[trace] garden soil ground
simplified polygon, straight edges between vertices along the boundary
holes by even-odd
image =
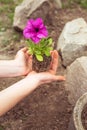
[[[0,130],[72,130],[70,129],[72,128],[68,129],[69,124],[72,114],[73,110],[73,106],[68,102],[68,97],[69,91],[68,93],[65,89],[65,82],[54,82],[40,86],[33,92],[23,100],[19,103],[11,110],[1,117],[0,118]],[[67,22],[76,18],[83,17],[87,22],[87,10],[85,9],[80,8],[79,6],[75,5],[76,6],[71,8],[65,9],[51,9],[48,13],[47,19],[45,20],[45,24],[46,24],[50,32],[50,37],[51,35],[54,40],[55,44],[54,43],[54,48],[56,48],[57,42],[57,40],[64,26]],[[24,77],[20,77],[18,78],[1,78],[0,81],[0,90],[4,89],[4,88],[8,87],[12,84]],[[1,53],[0,54],[9,54],[14,56],[19,48],[22,46],[20,45],[15,44],[14,44],[12,49],[12,47],[6,50]],[[59,74],[65,75],[66,69],[61,65],[61,61],[59,58],[59,66],[57,72],[57,74],[61,75]],[[2,106],[4,104],[3,102]],[[43,14],[44,16],[44,11]]]

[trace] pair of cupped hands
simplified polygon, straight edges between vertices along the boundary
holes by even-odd
[[[64,76],[56,75],[56,73],[58,65],[58,57],[59,59],[58,52],[55,50],[51,51],[51,55],[52,59],[49,70],[45,72],[42,72],[38,73],[33,70],[32,69],[32,57],[33,56],[29,55],[28,49],[26,47],[21,49],[17,52],[16,58],[15,56],[15,61],[18,65],[19,63],[20,69],[21,76],[22,75],[26,77],[24,78],[28,78],[31,77],[33,81],[33,79],[35,79],[39,81],[41,85],[42,84],[47,83],[54,81],[64,81],[65,79],[65,77]]]

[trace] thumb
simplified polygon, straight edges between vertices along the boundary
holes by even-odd
[[[19,50],[16,55],[15,59],[17,59],[22,60],[24,56],[24,52],[20,50]]]
[[[65,81],[66,80],[64,76],[55,76],[54,79],[60,81]]]

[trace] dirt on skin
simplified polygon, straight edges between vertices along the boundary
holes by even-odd
[[[12,109],[0,118],[0,129],[3,130],[70,130],[73,128],[68,129],[68,126],[72,115],[73,107],[68,101],[68,94],[69,94],[65,89],[65,82],[54,82],[40,86],[33,92]],[[56,47],[58,38],[65,24],[66,23],[71,20],[81,17],[83,17],[87,22],[87,10],[85,9],[80,8],[79,6],[75,5],[75,7],[63,9],[59,9],[51,8],[51,9],[48,13],[45,20],[45,24],[46,24],[49,31],[50,35],[53,39],[55,43],[54,46],[55,49]],[[0,79],[0,90],[1,90],[9,86],[20,79],[17,78],[4,78]],[[59,58],[59,64],[60,62],[57,72],[57,74],[61,74],[64,75],[66,71],[66,69],[61,65],[61,61]],[[14,44],[14,50],[11,51],[10,49],[2,53],[9,53],[10,51],[15,55],[16,44]],[[44,16],[44,11],[43,14]]]

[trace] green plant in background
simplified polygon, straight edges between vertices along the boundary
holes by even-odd
[[[15,4],[17,5],[21,3],[23,0],[15,0]]]
[[[87,0],[68,0],[68,3],[71,4],[75,3],[75,2],[81,6],[81,7],[86,8],[87,8]]]
[[[8,14],[8,18],[9,18],[11,23],[13,23],[14,12],[13,14],[13,12]]]
[[[3,17],[3,19],[1,18],[0,21],[0,31],[2,27],[3,28],[7,28],[6,29],[10,28],[13,22],[14,13],[15,7],[23,1],[24,0],[15,0],[18,2],[14,2],[14,0],[0,0],[0,17],[2,17]],[[4,19],[5,19],[5,20],[4,21]]]
[[[4,127],[2,126],[0,126],[0,130],[4,130]]]
[[[13,3],[15,1],[13,0],[0,0],[0,3],[6,4]],[[18,4],[22,2],[24,0],[16,0],[17,5]]]
[[[0,3],[7,4],[12,3],[14,1],[12,0],[0,0]]]
[[[81,0],[81,6],[85,8],[87,8],[87,0]]]
[[[87,8],[87,0],[68,0],[64,2],[62,2],[62,7],[64,8],[66,8],[69,7],[67,8],[72,7],[72,5],[76,3],[82,7],[85,8]]]
[[[0,21],[0,30],[2,30],[2,28],[6,28],[6,29],[10,27],[11,27],[13,21],[13,17],[14,13],[15,5],[13,0],[0,0],[0,17],[2,17],[3,17],[3,19],[1,18]]]
[[[11,39],[3,39],[2,42],[2,46],[0,47],[5,47],[9,44],[10,40]]]

